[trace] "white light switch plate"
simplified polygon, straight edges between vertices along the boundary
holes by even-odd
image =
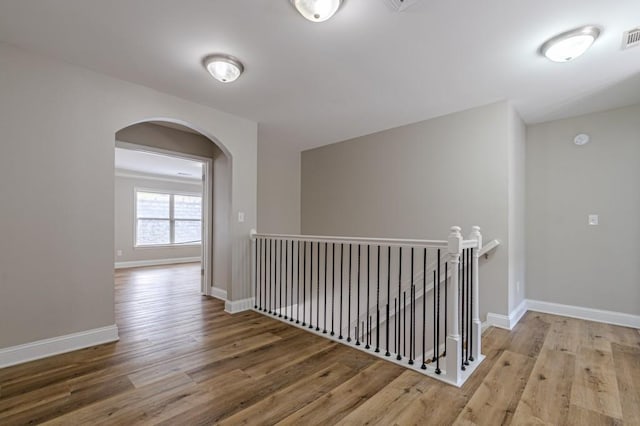
[[[243,223],[245,220],[245,216],[244,212],[238,212],[238,221],[239,223]]]
[[[596,214],[590,214],[588,217],[588,221],[589,225],[595,226],[599,224],[599,216]]]

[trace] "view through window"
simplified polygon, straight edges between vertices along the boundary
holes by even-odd
[[[202,197],[198,195],[191,195],[174,193],[142,191],[136,190],[136,246],[172,245],[191,244],[201,244]]]

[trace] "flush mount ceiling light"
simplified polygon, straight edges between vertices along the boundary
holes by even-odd
[[[590,140],[590,136],[587,134],[579,134],[575,136],[574,140],[574,144],[580,146],[587,144]]]
[[[557,62],[567,62],[583,54],[594,42],[600,34],[600,30],[594,26],[584,26],[558,35],[549,40],[542,45],[540,50],[542,54],[552,61]]]
[[[343,0],[290,0],[291,2],[301,15],[312,22],[322,22],[327,20],[335,14],[339,8]]]
[[[229,55],[216,54],[208,56],[204,60],[204,65],[208,72],[217,80],[224,83],[229,83],[234,81],[241,75],[245,68],[239,60]]]

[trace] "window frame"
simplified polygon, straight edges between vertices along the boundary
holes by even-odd
[[[136,249],[181,247],[202,246],[202,235],[199,242],[175,243],[175,224],[176,220],[181,221],[197,221],[201,223],[201,230],[203,221],[202,216],[204,197],[202,193],[174,190],[167,190],[138,187],[134,187],[133,194],[133,248]],[[157,244],[138,244],[137,236],[138,222],[140,219],[137,215],[137,195],[139,192],[169,195],[169,218],[142,218],[142,220],[160,220],[169,222],[170,238],[171,243]],[[174,204],[175,206],[174,197],[178,195],[197,197],[201,198],[201,217],[198,219],[175,219]]]

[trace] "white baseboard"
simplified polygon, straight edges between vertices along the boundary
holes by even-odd
[[[198,257],[185,257],[181,258],[173,258],[163,259],[147,260],[133,261],[115,262],[114,267],[116,269],[131,268],[136,267],[153,266],[173,264],[187,263],[200,262],[202,258]]]
[[[216,287],[212,287],[211,290],[211,296],[215,298],[219,299],[223,301],[227,301],[227,291]]]
[[[115,341],[119,340],[117,327],[115,324],[108,326],[84,331],[57,337],[37,341],[16,346],[0,349],[0,368],[2,368],[27,362],[55,355]]]
[[[635,328],[640,328],[640,316],[618,312],[602,310],[590,308],[559,304],[550,302],[531,300],[527,300],[528,310],[558,315],[610,324]]]
[[[225,301],[225,312],[233,314],[253,309],[254,305],[254,298],[246,298],[248,299],[243,299],[235,301]]]
[[[487,313],[487,320],[482,325],[482,329],[483,331],[490,326],[492,326],[509,330],[512,330],[522,317],[527,311],[528,305],[528,300],[524,299],[508,316],[499,314],[491,313]]]
[[[518,307],[511,312],[509,316],[492,313],[487,313],[487,321],[482,324],[483,331],[490,326],[493,326],[509,330],[512,330],[522,317],[528,311],[533,311],[574,318],[615,325],[630,327],[640,329],[640,316],[618,312],[555,303],[535,300],[524,299]]]

